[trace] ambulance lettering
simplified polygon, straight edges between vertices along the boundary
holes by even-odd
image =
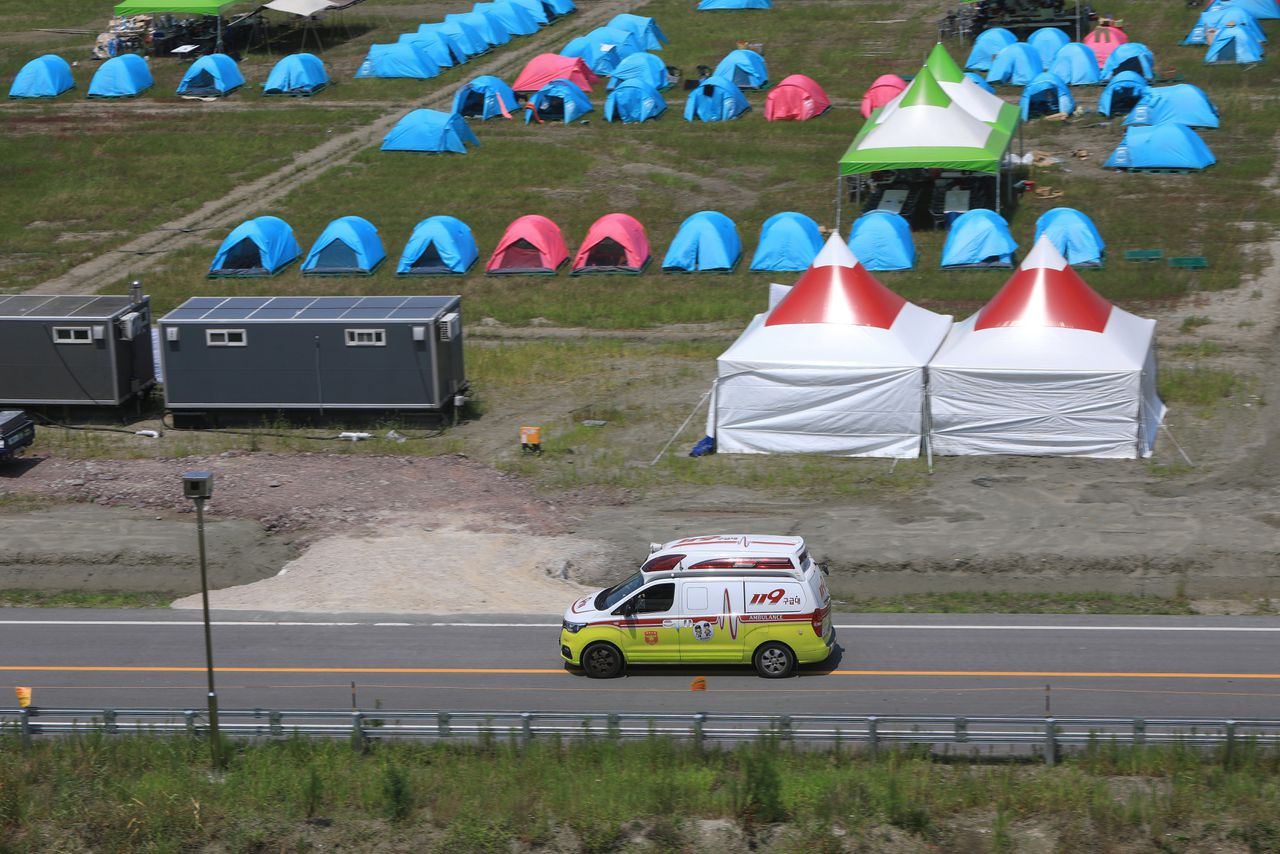
[[[789,613],[799,611],[803,606],[805,601],[800,585],[789,582],[779,582],[767,583],[756,582],[746,584],[746,595],[747,609],[748,613],[776,612]]]

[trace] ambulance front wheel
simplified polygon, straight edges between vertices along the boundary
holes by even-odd
[[[767,678],[783,678],[792,674],[796,665],[796,658],[794,652],[784,644],[776,642],[770,642],[762,645],[757,649],[753,657],[753,664],[760,677]]]
[[[616,677],[620,675],[624,666],[624,662],[621,652],[611,644],[603,642],[599,642],[590,645],[584,651],[581,658],[582,665],[587,676],[591,678],[607,679]]]

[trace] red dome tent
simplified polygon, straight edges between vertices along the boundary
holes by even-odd
[[[553,275],[569,258],[560,228],[548,218],[538,215],[527,215],[519,218],[509,225],[486,266],[486,275]]]
[[[1042,236],[1017,272],[980,312],[955,326],[929,365],[930,445],[935,453],[954,455],[1010,454],[1126,458],[1149,457],[1165,410],[1156,390],[1155,323],[1113,306],[1080,278],[1046,236]]]
[[[865,92],[861,100],[860,113],[865,118],[869,118],[872,112],[890,101],[906,88],[907,84],[905,80],[896,74],[886,74],[878,77]]]
[[[600,218],[591,226],[574,260],[571,271],[574,276],[595,273],[616,273],[639,274],[646,268],[652,258],[646,232],[642,224],[628,214],[612,213]]]
[[[567,57],[554,54],[545,53],[532,58],[514,81],[512,88],[516,93],[531,93],[537,91],[556,79],[567,79],[586,92],[592,92],[592,84],[599,82],[600,77],[593,73],[580,57]]]
[[[817,117],[829,109],[831,105],[829,97],[818,83],[805,75],[793,74],[784,79],[767,95],[764,110],[766,121],[792,120],[803,121]]]
[[[1083,43],[1092,49],[1096,57],[1100,68],[1104,67],[1109,56],[1120,45],[1128,42],[1128,36],[1123,30],[1112,26],[1098,26],[1083,38]]]

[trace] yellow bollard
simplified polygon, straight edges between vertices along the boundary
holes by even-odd
[[[32,691],[31,687],[16,687],[15,691],[20,708],[27,708],[31,705]]]
[[[691,683],[690,688],[691,691],[703,691],[707,690],[707,683],[705,677],[700,676],[694,678]]]
[[[520,437],[523,453],[542,454],[541,426],[522,426],[520,429]]]

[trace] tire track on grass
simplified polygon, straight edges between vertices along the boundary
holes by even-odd
[[[347,164],[370,144],[385,135],[406,110],[402,105],[366,126],[336,136],[315,147],[294,156],[292,162],[260,178],[236,188],[220,198],[202,203],[197,209],[135,237],[117,248],[105,250],[100,255],[30,289],[29,294],[95,294],[107,279],[144,273],[163,261],[166,256],[201,239],[200,232],[232,226],[253,213],[269,208],[295,189],[318,178],[335,167]],[[561,28],[553,25],[528,38],[517,48],[474,66],[475,75],[497,74],[518,63],[522,63],[581,32],[586,32],[617,14],[637,7],[641,0],[605,0],[580,10],[567,20],[573,26]],[[439,89],[409,103],[407,110],[447,106],[453,93]]]

